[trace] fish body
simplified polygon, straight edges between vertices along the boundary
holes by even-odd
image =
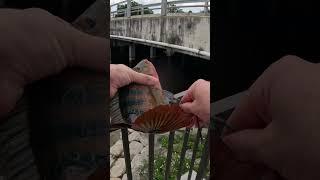
[[[183,112],[178,105],[179,102],[170,91],[162,90],[160,83],[154,86],[149,86],[133,83],[130,85],[120,88],[111,103],[111,130],[122,127],[128,127],[139,131],[151,133],[158,133],[167,132],[173,129],[183,127],[190,124],[192,119],[190,115]],[[147,74],[157,78],[159,77],[152,63],[146,60],[142,60],[132,69],[138,72]]]

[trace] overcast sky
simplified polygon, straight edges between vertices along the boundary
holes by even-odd
[[[140,4],[148,4],[159,3],[162,1],[160,0],[134,0]],[[183,8],[184,13],[185,12],[188,12],[190,10],[193,12],[199,12],[204,9],[200,7],[197,7],[193,8]],[[110,0],[110,3],[111,5],[115,3],[123,1],[124,0]],[[186,3],[182,4],[178,4],[181,5],[185,5],[200,4],[198,3]],[[160,13],[160,10],[154,10],[154,12],[155,14]],[[112,11],[116,10],[116,7],[112,7],[111,10]],[[171,1],[173,0],[168,0],[168,2]],[[199,3],[202,4],[203,4],[203,2]]]

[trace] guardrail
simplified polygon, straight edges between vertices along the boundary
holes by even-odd
[[[175,51],[175,52],[179,52],[185,54],[187,54],[191,56],[198,57],[203,59],[210,60],[210,52],[208,52],[196,49],[186,47],[173,44],[166,43],[162,42],[154,41],[143,39],[128,37],[112,35],[110,35],[110,38],[113,39],[119,40],[136,43],[142,44],[153,47],[165,49],[171,49]]]
[[[210,4],[210,0],[182,0],[172,1],[162,0],[161,3],[156,3],[141,5],[132,7],[131,0],[126,0],[111,5],[111,9],[112,7],[116,7],[119,5],[127,5],[127,9],[118,9],[110,12],[111,17],[115,17],[117,15],[122,15],[126,17],[130,17],[132,13],[136,12],[140,15],[144,15],[144,11],[147,10],[161,10],[161,14],[162,16],[166,16],[167,15],[169,11],[167,10],[174,8],[182,8],[199,7],[203,7],[204,9],[204,13],[208,15]],[[202,3],[204,4],[192,5],[179,5],[181,4],[185,4],[188,3]],[[175,6],[170,6],[173,5]]]
[[[205,170],[208,165],[209,161],[209,132],[208,132],[204,142],[204,149],[200,160],[199,167],[197,171],[196,180],[208,179],[210,177],[205,177]],[[123,142],[123,147],[126,167],[127,179],[132,180],[131,162],[130,158],[130,154],[128,132],[128,128],[121,128],[121,134]],[[168,140],[168,148],[165,169],[164,179],[167,180],[169,179],[172,158],[174,138],[175,134],[175,130],[169,133]],[[149,144],[148,175],[149,179],[152,180],[154,179],[154,148],[155,134],[151,133],[149,135]],[[180,180],[182,173],[184,172],[183,167],[184,162],[187,149],[187,144],[189,139],[190,129],[186,128],[183,139],[183,144],[180,155],[178,171],[178,174],[176,178]],[[196,156],[197,151],[200,141],[202,129],[200,127],[197,132],[196,139],[193,145],[193,149],[190,166],[188,170],[188,180],[190,180],[192,175],[192,171],[194,167]],[[186,91],[176,94],[175,97],[179,99],[184,95]]]

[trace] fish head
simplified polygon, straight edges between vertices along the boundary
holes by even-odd
[[[159,77],[157,73],[156,69],[152,63],[146,59],[142,60],[132,69],[135,70],[137,72],[149,75],[154,77],[158,79],[159,79]]]

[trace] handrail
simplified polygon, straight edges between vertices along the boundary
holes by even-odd
[[[132,8],[130,4],[126,9],[115,10],[110,12],[111,17],[115,17],[115,15],[120,15],[124,14],[124,16],[129,17],[131,16],[132,12],[140,12],[139,16],[144,14],[145,7],[149,9],[147,10],[154,10],[161,9],[161,15],[166,15],[168,9],[177,8],[182,8],[199,7],[203,7],[206,14],[208,13],[210,5],[209,6],[210,0],[179,0],[167,2],[167,0],[162,0],[162,2],[161,3],[157,3],[145,4],[133,7]],[[126,4],[132,1],[125,0],[120,2],[112,4],[110,7],[114,7],[119,5],[122,4]],[[169,6],[172,5],[183,4],[186,3],[205,3],[200,5],[199,4],[193,5],[182,5],[171,7]]]
[[[155,41],[144,39],[129,37],[113,35],[110,35],[110,38],[113,39],[121,40],[125,41],[132,42],[149,45],[149,46],[161,48],[167,48],[174,49],[174,51],[179,52],[180,52],[191,55],[192,56],[199,57],[208,60],[210,60],[210,52],[203,51],[196,49],[191,48],[168,43]]]

